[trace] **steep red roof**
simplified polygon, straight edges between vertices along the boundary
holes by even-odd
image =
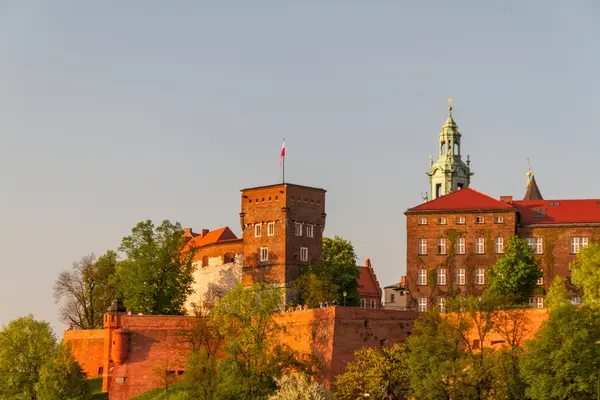
[[[361,297],[370,296],[372,297],[375,296],[381,297],[382,293],[382,290],[377,279],[374,271],[368,258],[366,261],[367,266],[360,266],[361,274],[358,280],[359,287],[358,288],[358,292]]]
[[[520,215],[520,224],[526,225],[533,224],[558,224],[581,223],[600,223],[600,199],[584,199],[582,200],[531,200],[513,201],[512,203],[517,209]]]
[[[465,188],[435,199],[412,208],[407,212],[420,211],[468,210],[508,209],[515,209],[510,205],[505,203],[470,188]]]
[[[186,249],[192,246],[196,247],[200,247],[219,242],[229,240],[234,240],[238,239],[236,235],[227,227],[222,227],[222,228],[209,232],[203,235],[199,235],[194,237],[188,241],[186,245]]]

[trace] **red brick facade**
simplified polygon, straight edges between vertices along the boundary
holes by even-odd
[[[102,376],[103,372],[104,333],[104,330],[70,330],[64,332],[63,341],[70,343],[71,350],[75,357],[80,363],[84,371],[89,378],[93,377]]]

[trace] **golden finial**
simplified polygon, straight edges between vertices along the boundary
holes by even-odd
[[[448,110],[451,111],[452,111],[452,98],[449,98],[448,101]]]
[[[527,178],[527,182],[526,187],[529,187],[533,174],[531,166],[531,161],[530,156],[527,157],[528,167],[528,171],[526,174]]]

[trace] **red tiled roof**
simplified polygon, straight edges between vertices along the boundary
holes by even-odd
[[[470,188],[466,188],[451,193],[407,210],[410,211],[429,211],[462,210],[476,210],[499,209],[515,209],[512,206]]]
[[[520,215],[520,224],[526,225],[533,224],[558,224],[581,223],[600,223],[600,199],[583,199],[581,200],[531,200],[513,201],[513,204],[517,209]]]
[[[238,239],[236,235],[227,227],[222,227],[222,228],[209,232],[202,236],[202,235],[195,236],[194,238],[190,239],[186,245],[186,249],[192,246],[197,247],[197,248],[218,242],[229,240],[234,240]]]
[[[365,266],[361,266],[360,269],[361,273],[358,282],[359,286],[358,288],[358,292],[361,297],[368,296],[381,296],[382,292],[381,288],[377,279],[375,275],[372,267]]]

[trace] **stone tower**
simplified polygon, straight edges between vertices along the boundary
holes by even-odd
[[[452,116],[452,107],[450,99],[448,108],[449,115],[440,132],[438,147],[439,153],[436,163],[433,162],[433,156],[430,156],[430,169],[427,174],[430,180],[431,200],[463,188],[469,187],[470,183],[470,179],[473,174],[470,170],[470,161],[468,155],[466,163],[461,160],[461,134]]]
[[[286,183],[274,185],[242,189],[240,223],[243,234],[243,248],[244,260],[242,272],[242,281],[247,285],[257,282],[264,282],[278,286],[289,288],[290,283],[299,277],[301,266],[320,263],[322,254],[322,239],[325,226],[325,190],[316,188]],[[286,290],[288,302],[293,302],[293,294]]]

